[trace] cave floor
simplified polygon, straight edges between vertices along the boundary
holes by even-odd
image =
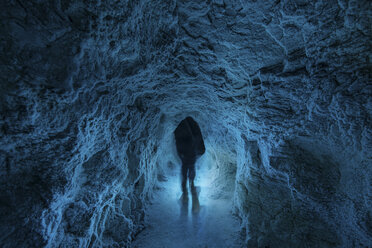
[[[189,191],[189,197],[188,204],[183,204],[180,199],[182,194],[180,184],[179,174],[174,170],[160,185],[159,189],[155,191],[152,203],[148,208],[146,212],[146,220],[147,226],[135,239],[133,243],[133,247],[140,248],[152,247],[156,248],[189,247],[200,247],[204,248],[211,247],[243,247],[240,235],[240,228],[238,219],[231,214],[232,200],[232,194],[228,197],[219,197],[212,194],[213,187],[204,181],[202,177],[207,174],[197,176],[195,183],[197,185],[198,197],[200,204],[200,211],[192,212],[192,196]]]

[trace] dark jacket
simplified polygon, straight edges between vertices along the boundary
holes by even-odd
[[[203,139],[200,128],[195,120],[190,117],[183,119],[177,127],[174,132],[176,141],[176,145],[178,154],[182,160],[196,160],[197,157],[205,153],[205,148]]]

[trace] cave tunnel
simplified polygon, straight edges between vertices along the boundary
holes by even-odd
[[[173,0],[68,1],[54,0],[46,1],[6,0],[0,3],[1,76],[0,93],[0,228],[0,247],[8,248],[29,247],[139,247],[250,247],[372,247],[372,122],[371,31],[372,2],[367,0],[310,1],[294,0],[270,1],[206,0],[191,1]],[[195,158],[195,186],[183,195],[181,173],[182,161],[177,150],[174,131],[185,117],[193,117],[201,130],[205,151]]]

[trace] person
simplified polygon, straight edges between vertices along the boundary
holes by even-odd
[[[195,168],[195,163],[198,158],[205,153],[205,148],[203,139],[200,128],[196,121],[191,117],[189,116],[182,120],[174,131],[175,136],[177,152],[182,162],[182,183],[181,185],[183,194],[187,196],[187,179],[189,179],[190,189],[195,191],[194,180],[196,175]]]

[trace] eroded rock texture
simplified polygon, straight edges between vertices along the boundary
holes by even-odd
[[[225,1],[221,0],[203,1],[57,1],[38,1],[9,0],[1,2],[1,82],[0,87],[1,119],[0,157],[1,171],[0,212],[1,228],[0,247],[126,247],[142,227],[143,207],[156,183],[160,148],[169,146],[169,135],[184,116],[193,116],[201,126],[207,150],[223,151],[235,158],[236,164],[229,163],[225,166],[236,166],[235,211],[240,216],[248,247],[372,247],[372,142],[371,27],[372,5],[368,0],[310,1]]]

